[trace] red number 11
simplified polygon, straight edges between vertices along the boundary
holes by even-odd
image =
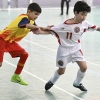
[[[67,32],[66,35],[67,40],[68,39],[72,39],[72,33]]]

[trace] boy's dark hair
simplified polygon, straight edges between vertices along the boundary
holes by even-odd
[[[74,14],[76,10],[77,14],[78,13],[82,11],[83,12],[87,11],[85,12],[91,12],[91,8],[86,2],[82,1],[79,1],[75,3],[74,8]]]
[[[27,9],[28,10],[32,11],[31,12],[35,11],[39,13],[43,12],[42,11],[40,6],[36,3],[33,3],[29,4],[29,5]]]

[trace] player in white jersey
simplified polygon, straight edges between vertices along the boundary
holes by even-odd
[[[75,19],[72,19],[74,18],[67,20],[64,22],[58,25],[51,28],[51,30],[52,34],[53,34],[57,37],[59,44],[59,46],[57,56],[57,66],[61,68],[65,68],[65,67],[68,63],[72,61],[72,62],[79,61],[85,61],[84,57],[82,53],[80,42],[80,39],[83,33],[89,30],[96,30],[97,28],[96,26],[92,24],[87,21],[86,20],[81,23],[76,23],[78,24],[73,23],[69,24],[68,22]],[[63,65],[62,66],[58,63],[59,61],[59,59],[61,63],[62,61]]]
[[[71,62],[76,62],[78,64],[79,68],[75,81],[73,82],[73,86],[80,89],[82,91],[87,91],[87,89],[83,86],[81,82],[84,76],[87,69],[87,65],[83,54],[81,49],[80,40],[81,37],[83,33],[89,30],[95,30],[100,31],[100,27],[98,27],[85,20],[87,15],[91,10],[90,6],[85,2],[83,1],[79,1],[75,3],[74,8],[74,16],[75,14],[74,18],[69,19],[62,23],[56,26],[54,26],[52,27],[50,32],[47,32],[47,34],[54,34],[57,38],[59,43],[59,47],[58,47],[56,63],[57,67],[59,67],[55,72],[52,78],[46,83],[45,88],[47,90],[51,88],[62,74],[64,74],[66,67],[67,64]]]

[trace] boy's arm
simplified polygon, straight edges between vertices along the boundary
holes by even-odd
[[[34,25],[30,24],[26,24],[26,28],[33,29],[31,30],[35,30],[39,29],[39,26]]]
[[[24,17],[26,18],[21,19],[21,20],[18,24],[19,29],[20,28],[23,28],[34,29],[32,30],[37,29],[39,28],[35,23],[34,21],[34,25],[30,24],[28,18]]]
[[[40,29],[40,34],[51,34],[51,30],[50,32],[51,28],[51,27],[55,26],[53,25],[45,27],[40,27],[39,31]]]
[[[48,27],[44,28],[39,27],[41,28],[34,30],[31,31],[35,34],[51,34],[50,29]]]
[[[53,25],[52,26],[44,27],[40,27],[36,25],[28,24],[26,24],[26,28],[27,28],[31,29],[34,34],[51,34],[50,29]]]
[[[19,22],[18,27],[21,28],[26,28],[31,29],[31,32],[32,30],[34,34],[51,34],[50,31],[50,26],[43,28],[45,27],[40,27],[36,25],[36,23],[33,24],[33,25],[28,22],[30,21],[26,18],[24,18]]]
[[[34,34],[51,34],[50,29],[50,27],[41,27],[34,25],[30,24],[26,24],[26,28],[27,28],[31,29]]]
[[[52,33],[48,30],[46,31],[40,30],[40,33],[38,34],[50,34]]]

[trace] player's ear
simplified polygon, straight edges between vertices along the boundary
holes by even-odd
[[[27,9],[27,13],[30,13],[32,11],[28,10]]]

